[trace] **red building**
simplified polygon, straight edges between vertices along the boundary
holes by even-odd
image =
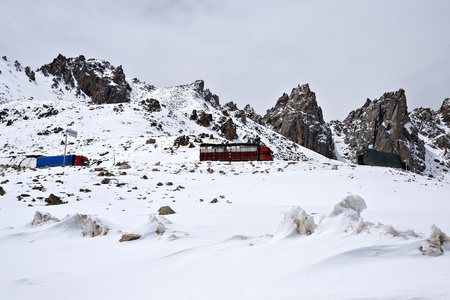
[[[257,144],[235,143],[231,144],[200,144],[200,161],[272,161],[273,159],[271,150],[267,147],[261,146]]]

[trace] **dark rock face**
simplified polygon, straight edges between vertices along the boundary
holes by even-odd
[[[125,75],[121,66],[114,68],[109,62],[92,59],[87,60],[82,55],[76,58],[66,58],[60,54],[52,63],[42,66],[39,70],[46,76],[51,75],[55,76],[54,81],[53,88],[60,88],[61,82],[68,88],[76,88],[79,95],[83,93],[92,99],[95,104],[117,103],[128,102],[130,99],[130,94],[131,88],[125,80]]]
[[[236,131],[236,126],[230,117],[227,121],[222,124],[220,128],[221,132],[225,135],[225,138],[230,141],[231,141],[237,138],[238,137]]]
[[[436,112],[428,108],[423,108],[421,107],[413,110],[409,115],[411,121],[416,127],[421,135],[425,136],[427,145],[431,148],[441,150],[441,159],[446,160],[450,160],[450,152],[448,151],[450,148],[450,99],[445,99],[440,109]],[[446,167],[449,167],[443,162],[441,163]]]
[[[211,123],[213,119],[212,114],[208,114],[203,111],[202,111],[198,120],[197,123],[201,125],[202,126],[207,127],[211,126]]]
[[[443,103],[441,107],[438,111],[437,113],[441,116],[442,120],[450,126],[450,98],[446,98]]]
[[[308,84],[296,86],[293,90],[290,95],[284,94],[279,98],[275,106],[271,109],[269,109],[263,119],[266,124],[275,131],[296,143],[321,154],[329,158],[335,159],[334,146],[330,129],[324,121],[322,111],[317,103],[315,93],[311,91]]]
[[[338,135],[342,135],[344,139],[344,143],[348,146],[349,152],[346,158],[353,161],[355,160],[355,152],[361,149],[372,148],[376,150],[390,153],[399,154],[407,163],[414,172],[422,172],[425,168],[425,149],[423,141],[419,138],[417,129],[410,121],[408,116],[405,90],[401,89],[396,92],[386,93],[381,97],[372,101],[368,99],[361,108],[351,112],[339,127],[337,122],[333,123],[334,132]]]
[[[35,72],[31,70],[31,69],[28,65],[25,69],[25,73],[29,78],[30,81],[35,81]]]

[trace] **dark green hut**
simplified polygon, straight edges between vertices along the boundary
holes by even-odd
[[[372,149],[366,149],[357,151],[357,162],[359,165],[363,165],[380,166],[396,168],[401,168],[405,169],[405,165],[402,160],[400,155],[391,153],[383,152]]]

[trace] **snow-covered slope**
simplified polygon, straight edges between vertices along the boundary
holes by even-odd
[[[94,105],[87,98],[77,97],[73,89],[53,91],[51,79],[36,73],[36,81],[31,83],[23,73],[3,62],[1,66],[0,86],[8,85],[11,93],[1,99],[0,146],[0,299],[121,299],[126,298],[203,299],[446,299],[450,293],[448,282],[450,244],[447,236],[450,232],[449,208],[450,180],[448,175],[432,178],[389,168],[358,166],[331,160],[288,141],[251,120],[243,118],[239,110],[221,107],[202,93],[198,83],[177,87],[159,89],[135,80],[128,82],[132,88],[130,103]],[[231,118],[237,129],[238,142],[257,136],[277,153],[274,162],[199,162],[198,143],[224,141],[220,123]],[[65,128],[78,130],[78,138],[69,138],[68,152],[89,156],[91,167],[24,168],[16,166],[28,155],[62,153]],[[211,125],[206,127],[191,119],[193,109],[211,114]],[[179,136],[187,136],[194,147],[173,145]],[[59,197],[64,204],[46,206],[50,194]],[[176,214],[161,215],[157,212],[164,206],[170,206]],[[34,86],[40,91],[34,95]]]
[[[136,80],[130,80],[129,84],[132,88],[131,101],[127,103],[98,105],[91,103],[88,98],[76,96],[76,89],[53,89],[51,77],[46,77],[37,71],[35,82],[30,82],[24,73],[11,67],[11,65],[2,61],[2,73],[9,76],[0,76],[0,85],[9,87],[7,96],[3,98],[0,108],[3,144],[0,156],[3,163],[8,163],[7,158],[16,159],[17,156],[30,155],[55,155],[62,154],[64,150],[62,143],[65,137],[65,128],[71,128],[79,133],[77,140],[70,140],[69,153],[84,155],[95,161],[110,162],[127,159],[130,153],[142,152],[142,156],[147,156],[158,147],[171,153],[179,148],[174,146],[174,142],[177,137],[186,136],[190,138],[193,148],[181,149],[190,153],[190,161],[198,161],[198,145],[202,142],[225,142],[224,135],[219,126],[230,118],[237,129],[237,137],[233,142],[243,142],[257,138],[273,150],[276,158],[295,160],[328,160],[313,152],[293,143],[276,133],[250,120],[242,120],[236,111],[229,111],[207,100],[208,92],[199,87],[200,81],[188,85],[158,89]],[[205,128],[189,118],[193,110],[204,111],[212,116],[211,124]],[[160,109],[155,111],[149,110],[146,106],[148,98],[160,103]],[[156,139],[155,143],[147,143],[151,139]],[[34,94],[35,89],[40,91]]]

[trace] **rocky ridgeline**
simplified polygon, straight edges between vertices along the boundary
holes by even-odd
[[[373,100],[367,99],[366,103],[360,108],[351,112],[344,121],[332,121],[328,124],[324,122],[321,109],[317,103],[315,95],[306,84],[293,89],[290,96],[286,94],[279,98],[275,106],[268,110],[263,119],[268,127],[286,137],[294,142],[330,158],[336,158],[354,163],[356,162],[356,151],[368,148],[391,153],[399,154],[402,158],[414,172],[422,173],[429,167],[428,171],[435,170],[447,172],[450,166],[450,155],[448,151],[450,144],[450,99],[446,99],[438,112],[427,109],[420,108],[408,113],[405,91],[401,89],[395,92],[386,93],[378,99]],[[427,163],[427,151],[425,145],[440,151],[439,157],[428,151],[428,167]]]
[[[185,123],[180,116],[184,116],[189,121],[209,129],[195,133],[192,129],[190,134],[196,142],[202,142],[202,138],[207,136],[209,141],[240,141],[265,144],[272,148],[276,159],[295,160],[307,160],[298,144],[332,159],[337,159],[355,163],[357,150],[371,148],[381,151],[399,154],[412,170],[418,173],[448,172],[450,168],[450,99],[446,99],[438,111],[420,107],[408,113],[405,91],[401,89],[395,92],[386,93],[378,99],[369,100],[360,108],[351,112],[344,121],[333,121],[326,123],[323,118],[322,110],[308,84],[299,85],[292,90],[290,95],[284,94],[280,97],[273,108],[269,109],[263,117],[257,114],[251,106],[247,105],[241,111],[233,101],[220,106],[218,96],[206,89],[202,80],[198,80],[191,84],[159,89],[137,79],[127,80],[121,66],[115,68],[108,62],[84,57],[68,58],[60,55],[51,63],[43,66],[34,73],[29,67],[23,68],[17,60],[13,63],[3,57],[6,67],[3,75],[24,73],[25,82],[18,84],[28,84],[37,89],[40,85],[35,83],[36,75],[49,77],[49,87],[59,95],[63,93],[90,98],[94,104],[104,104],[136,101],[147,114],[149,123],[161,132],[165,132],[163,122],[153,115],[165,109],[169,111],[168,116],[172,124],[181,123],[179,132],[185,131]],[[33,108],[0,108],[0,123],[12,127],[16,121],[31,118],[46,118],[56,115],[60,112],[49,104]],[[16,100],[33,100],[34,94],[25,94],[2,83],[0,94],[0,103]],[[118,106],[114,110],[124,110]],[[31,109],[34,114],[29,115]],[[19,78],[15,75],[10,77]]]
[[[429,108],[422,108],[422,107],[414,109],[409,115],[412,122],[418,130],[419,134],[423,136],[427,146],[440,152],[440,158],[437,157],[433,159],[439,165],[436,167],[442,166],[440,167],[447,171],[450,166],[450,151],[449,153],[450,145],[450,98],[446,98],[438,111],[434,111]]]
[[[355,155],[357,150],[371,148],[385,152],[399,154],[405,160],[412,170],[420,172],[425,171],[425,151],[424,142],[419,138],[417,128],[411,123],[408,115],[405,91],[401,89],[395,92],[386,93],[378,99],[373,100],[367,99],[366,103],[360,108],[351,112],[345,120],[340,124],[337,122],[332,123],[333,131],[337,134],[343,136],[345,143],[350,151],[342,154],[347,160],[356,161]]]
[[[322,109],[317,104],[315,93],[311,91],[308,84],[296,86],[293,90],[290,95],[284,94],[278,100],[274,108],[269,109],[263,118],[268,127],[294,142],[321,154],[329,158],[335,159],[334,146],[331,131],[323,119]]]
[[[96,104],[121,103],[130,101],[130,96],[131,86],[127,83],[125,75],[121,66],[114,68],[109,62],[92,59],[86,60],[83,54],[76,58],[67,58],[60,54],[52,63],[43,66],[37,70],[47,76],[52,75],[54,84],[51,86],[56,89],[61,88],[76,88],[77,94],[80,95],[84,94],[93,100],[91,101]]]

